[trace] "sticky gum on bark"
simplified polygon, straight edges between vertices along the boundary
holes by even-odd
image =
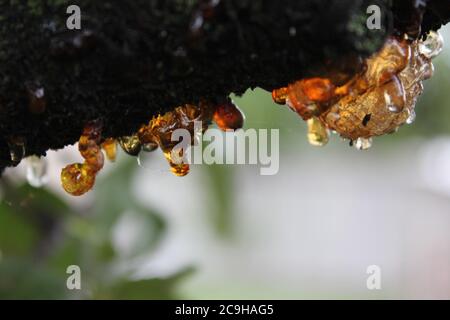
[[[353,77],[340,73],[329,78],[311,78],[303,79],[272,92],[273,100],[279,104],[286,104],[308,122],[308,138],[313,145],[325,145],[328,141],[329,130],[335,131],[343,137],[355,141],[358,148],[363,149],[370,147],[372,137],[394,132],[399,126],[411,122],[415,114],[414,108],[417,98],[423,91],[422,81],[431,77],[434,69],[431,61],[442,49],[442,40],[438,34],[431,33],[426,41],[400,39],[393,37],[389,38],[381,51],[366,60],[362,70]],[[196,136],[195,121],[202,121],[202,134],[214,120],[222,130],[235,130],[243,127],[244,115],[231,101],[216,105],[202,101],[197,105],[185,104],[171,111],[153,118],[147,125],[143,125],[134,135],[117,139],[125,153],[136,156],[142,151],[153,151],[159,146],[168,161],[170,169],[176,176],[185,176],[189,171],[189,164],[176,161],[183,158],[183,150],[174,150],[178,142],[172,140],[172,133],[177,129],[185,129],[190,132],[193,144]],[[79,141],[79,150],[85,161],[67,166],[61,173],[61,181],[64,189],[69,193],[76,196],[82,195],[93,188],[96,175],[104,163],[103,149],[110,160],[115,160],[116,140],[107,137],[101,145],[101,126],[95,122],[87,124]]]
[[[358,85],[355,91],[342,99],[321,115],[321,119],[328,128],[335,131],[345,138],[356,140],[360,138],[369,138],[394,132],[409,119],[414,110],[417,98],[422,92],[422,81],[429,78],[432,68],[431,60],[423,56],[419,51],[419,43],[416,41],[410,44],[405,40],[390,39],[380,54],[369,59],[367,71],[361,76],[363,85]],[[364,121],[369,114],[370,121]],[[393,109],[392,104],[396,105]]]
[[[79,140],[78,148],[81,155],[85,161],[82,163],[77,163],[66,166],[61,172],[61,183],[64,190],[74,196],[80,196],[91,190],[94,185],[97,173],[103,168],[104,162],[104,157],[100,147],[101,133],[102,128],[100,123],[96,121],[88,123],[83,130],[83,132]]]
[[[422,81],[431,77],[434,69],[431,61],[442,49],[442,40],[437,33],[431,32],[426,41],[416,40],[412,41],[405,38],[392,37],[388,39],[382,49],[377,53],[365,60],[362,70],[345,83],[333,83],[336,78],[332,75],[328,78],[309,78],[300,80],[291,84],[287,87],[274,90],[272,96],[275,102],[281,104],[285,103],[305,120],[318,118],[326,129],[333,130],[343,137],[353,141],[359,138],[368,139],[372,137],[394,132],[402,125],[406,123],[411,123],[415,114],[414,108],[418,97],[423,91]],[[315,122],[315,129],[319,125]],[[309,125],[310,131],[313,126]]]

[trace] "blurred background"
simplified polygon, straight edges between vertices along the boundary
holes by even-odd
[[[69,197],[61,188],[59,178],[61,167],[81,159],[76,146],[48,153],[46,183],[41,189],[30,186],[26,180],[27,160],[16,168],[7,170],[0,182],[0,298],[113,299],[304,299],[316,298],[333,299],[417,299],[450,299],[450,26],[441,30],[447,44],[446,49],[435,61],[436,75],[425,83],[425,91],[417,106],[417,121],[412,125],[402,127],[397,134],[376,138],[370,151],[357,151],[335,135],[325,148],[311,147],[306,140],[306,124],[289,109],[272,104],[270,93],[257,89],[234,99],[247,116],[246,128],[280,128],[280,172],[274,176],[259,176],[259,166],[194,166],[186,178],[178,178],[170,174],[160,151],[135,159],[120,152],[115,163],[108,163],[98,176],[94,191],[81,198]],[[67,290],[68,265],[78,265],[81,269],[82,290]],[[381,290],[367,290],[367,268],[370,264],[381,267]]]

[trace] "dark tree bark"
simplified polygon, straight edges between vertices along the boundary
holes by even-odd
[[[89,120],[100,119],[104,124],[104,137],[117,137],[130,134],[154,115],[185,103],[196,103],[201,99],[217,102],[232,93],[241,94],[249,88],[260,87],[271,90],[306,76],[323,75],[331,70],[350,72],[356,60],[371,54],[380,48],[388,34],[409,30],[414,23],[422,27],[421,33],[438,28],[450,18],[450,6],[447,1],[431,0],[421,13],[412,7],[415,1],[351,0],[197,0],[77,0],[0,0],[0,170],[15,163],[11,161],[8,143],[20,139],[25,142],[26,155],[43,155],[49,149],[58,149],[77,141],[84,125]],[[82,10],[82,29],[73,31],[66,28],[66,9],[69,4],[77,4]],[[372,4],[380,5],[383,14],[381,30],[370,30],[366,27],[367,7]],[[419,17],[424,14],[423,24]]]

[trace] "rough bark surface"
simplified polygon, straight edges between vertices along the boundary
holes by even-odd
[[[12,164],[8,143],[18,137],[25,141],[26,155],[43,155],[49,149],[57,149],[76,142],[85,123],[90,120],[99,119],[104,123],[104,137],[117,137],[131,133],[156,114],[185,103],[196,103],[202,98],[212,101],[220,100],[232,93],[242,94],[249,88],[260,87],[270,90],[306,76],[320,75],[337,68],[349,68],[348,63],[371,54],[380,48],[388,34],[405,31],[417,19],[413,1],[319,0],[197,0],[77,0],[0,0],[0,171]],[[426,8],[421,33],[438,28],[450,19],[450,6],[448,1],[429,0]],[[377,4],[383,9],[382,30],[366,29],[367,7],[371,4]],[[73,31],[66,28],[66,9],[69,4],[79,5],[82,13],[82,29]],[[33,92],[38,88],[44,88],[45,98],[33,102]],[[29,111],[33,104],[45,105],[45,111],[38,113]]]

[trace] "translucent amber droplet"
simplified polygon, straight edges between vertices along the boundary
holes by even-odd
[[[132,156],[138,156],[141,150],[141,143],[139,139],[138,135],[134,135],[130,136],[125,136],[118,139],[120,145],[123,150],[128,154]]]
[[[142,144],[142,150],[146,152],[151,152],[155,151],[159,147],[157,143],[155,142],[147,142],[149,143]]]
[[[224,131],[229,130],[237,130],[243,128],[245,119],[245,117],[242,112],[235,104],[230,101],[217,105],[213,118],[220,129]]]
[[[194,121],[200,121],[207,120],[203,117],[203,111],[200,107],[193,105],[189,104],[185,104],[187,105],[180,106],[175,109],[174,114],[174,119],[171,120],[175,122],[181,127],[190,128]]]
[[[398,113],[404,109],[406,102],[406,97],[404,88],[402,84],[397,76],[393,76],[392,80],[382,88],[384,88],[384,97],[388,110],[394,113]]]
[[[101,170],[103,168],[104,164],[104,156],[99,146],[95,146],[88,149],[88,151],[84,153],[85,163],[89,164],[92,170],[96,171],[96,172]]]
[[[183,164],[179,165],[170,163],[171,168],[171,172],[175,175],[179,177],[183,177],[189,174],[190,168],[189,164]]]
[[[327,144],[329,140],[329,131],[325,126],[320,119],[314,117],[308,120],[307,119],[308,129],[308,140],[311,145],[318,146],[323,146]]]
[[[288,95],[288,89],[287,87],[283,87],[283,88],[273,90],[272,93],[272,98],[274,102],[280,105],[285,105],[287,101]]]
[[[117,144],[116,140],[112,138],[108,138],[101,145],[109,161],[113,162],[116,160],[117,152]]]
[[[372,138],[358,138],[354,143],[355,148],[359,150],[367,150],[371,148],[373,143],[372,140]]]
[[[47,181],[47,163],[45,158],[40,158],[36,156],[31,156],[26,159],[27,166],[26,177],[29,184],[35,188],[39,188],[43,186]]]
[[[187,104],[179,107],[175,109],[175,113],[165,122],[165,124],[158,129],[158,136],[162,144],[170,145],[168,133],[172,133],[176,129],[185,129],[189,131],[192,138],[191,144],[195,144],[196,139],[201,131],[202,134],[208,128],[212,121],[215,109],[211,104],[201,101],[199,106]],[[167,118],[167,114],[164,116]]]
[[[141,127],[139,131],[138,132],[138,137],[141,144],[141,147],[143,151],[148,152],[152,152],[156,150],[159,146],[158,144],[157,137],[154,135],[153,130],[156,126],[156,122],[159,121],[158,118],[152,120],[148,126],[145,125]]]
[[[309,79],[301,80],[302,84],[302,89],[307,98],[313,101],[317,102],[321,102],[326,101],[333,97],[334,93],[335,87],[329,79],[323,78],[313,78]]]
[[[172,136],[175,130],[182,129],[189,131],[191,138],[190,145],[194,145],[198,136],[199,131],[204,132],[212,122],[215,110],[219,119],[222,123],[230,128],[240,128],[243,124],[244,118],[239,109],[234,105],[223,105],[221,110],[217,110],[214,106],[207,102],[202,100],[198,105],[187,104],[179,106],[172,111],[155,117],[146,125],[141,126],[136,135],[120,138],[119,143],[126,153],[134,156],[138,156],[140,151],[152,152],[159,147],[168,161],[172,172],[178,176],[184,176],[188,174],[189,170],[189,164],[182,158],[184,150],[180,149],[180,157],[176,159],[172,158],[173,150],[181,141],[172,141]],[[197,123],[201,123],[199,129]],[[138,163],[142,162],[138,157]]]
[[[10,158],[13,165],[15,166],[19,164],[25,155],[26,150],[25,149],[25,139],[21,137],[13,137],[8,140],[8,144],[10,153]]]
[[[201,129],[203,133],[212,121],[214,109],[211,105],[201,100],[200,106],[188,104],[177,107],[174,111],[165,113],[164,115],[159,115],[151,120],[149,124],[141,127],[138,134],[141,145],[148,151],[154,151],[159,145],[170,165],[172,172],[178,176],[184,176],[188,174],[190,166],[182,161],[177,161],[171,157],[172,151],[179,143],[179,141],[172,141],[172,135],[175,130],[180,129],[184,129],[189,131],[191,138],[191,145],[195,144],[195,140],[197,136],[197,132],[196,121],[201,122]]]
[[[137,134],[138,136],[139,141],[142,147],[146,144],[150,143],[151,144],[156,144],[157,146],[157,139],[154,135],[152,131],[158,118],[155,118],[150,121],[149,125],[142,125]]]
[[[85,160],[85,162],[89,164],[92,170],[99,171],[103,168],[104,164],[104,156],[99,145],[100,138],[101,134],[101,127],[100,123],[96,122],[89,122],[85,127],[81,136],[79,140],[78,146],[80,153]]]
[[[305,120],[307,120],[314,116],[318,116],[328,108],[332,100],[336,95],[336,88],[329,79],[323,78],[311,78],[300,80],[288,86],[288,93],[287,104]]]
[[[398,39],[391,36],[386,42],[381,51],[366,60],[367,69],[363,76],[363,80],[366,80],[368,86],[378,86],[389,81],[395,75],[401,71],[406,67],[411,55],[411,49],[407,41],[403,39]]]
[[[97,172],[104,166],[104,157],[99,144],[101,137],[101,124],[97,121],[92,121],[86,125],[79,140],[78,146],[80,153],[85,160],[84,164],[75,164],[69,165],[62,170],[61,175],[61,182],[64,189],[70,194],[76,196],[82,195],[91,190],[94,185]]]
[[[74,196],[80,196],[91,190],[94,185],[96,173],[86,164],[77,163],[69,165],[64,168],[61,173],[61,178],[62,186],[66,192]]]
[[[171,172],[175,175],[179,177],[181,177],[186,176],[189,172],[190,168],[189,164],[183,163],[177,163],[173,161],[171,155],[171,151],[167,151],[169,152],[164,152],[164,155],[169,163]]]
[[[439,32],[434,31],[430,31],[430,32],[427,36],[426,40],[420,42],[419,45],[419,52],[423,55],[429,59],[433,59],[441,53],[443,49],[444,42],[443,38]]]

